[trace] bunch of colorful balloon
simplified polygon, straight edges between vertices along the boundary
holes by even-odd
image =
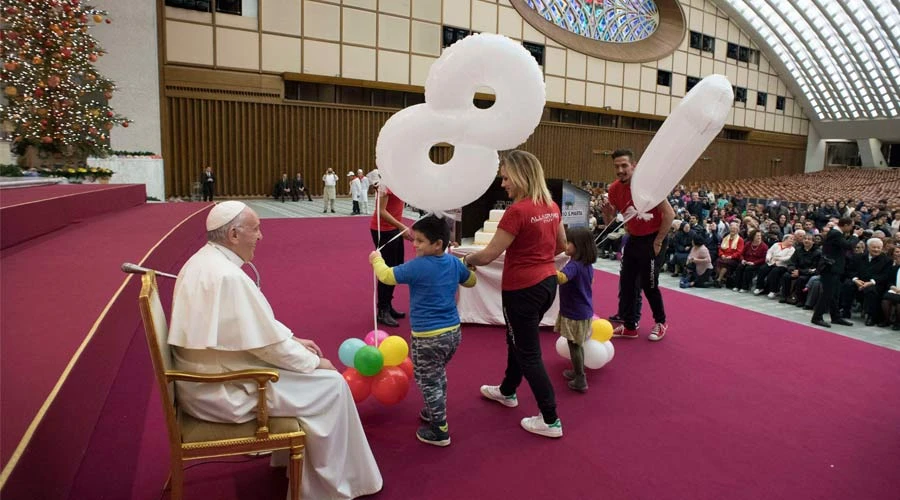
[[[403,400],[408,391],[413,374],[412,361],[408,358],[409,348],[403,337],[392,336],[382,330],[373,330],[366,335],[365,339],[351,338],[344,341],[339,348],[338,355],[342,363],[348,367],[343,373],[343,377],[347,381],[355,402],[359,403],[365,400],[371,394],[380,402],[386,405],[395,404]]]
[[[613,334],[613,325],[607,320],[598,318],[595,314],[591,324],[592,336],[583,344],[584,354],[584,362],[586,367],[592,369],[598,369],[603,367],[613,359],[615,352],[611,339]],[[566,359],[571,359],[566,338],[561,336],[557,341],[556,345],[556,349],[559,354]]]

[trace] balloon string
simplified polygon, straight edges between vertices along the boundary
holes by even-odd
[[[595,243],[598,247],[604,243],[613,233],[626,224],[626,223],[637,215],[636,211],[623,218],[623,219],[614,230],[608,231],[606,235],[603,239]]]
[[[378,316],[377,305],[378,296],[377,291],[378,282],[376,274],[373,269],[373,326],[374,324],[373,333],[377,349],[378,337],[377,333],[378,329],[377,314]],[[376,188],[376,198],[375,202],[376,214],[376,221],[378,236],[378,244],[381,240],[381,229],[380,206],[380,186]],[[381,246],[375,250],[380,251]]]

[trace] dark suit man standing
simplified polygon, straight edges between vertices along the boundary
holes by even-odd
[[[215,177],[212,172],[212,167],[207,166],[201,176],[200,181],[202,189],[202,197],[203,201],[213,201]]]
[[[851,234],[853,223],[850,218],[844,217],[839,220],[836,228],[832,228],[823,239],[822,250],[823,267],[821,273],[822,292],[815,306],[811,322],[819,326],[830,328],[831,324],[823,320],[824,313],[828,310],[833,324],[852,326],[852,323],[841,317],[838,306],[837,297],[840,286],[840,280],[845,268],[845,254],[855,246],[858,241],[857,237]]]

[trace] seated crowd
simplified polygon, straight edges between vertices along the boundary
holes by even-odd
[[[823,258],[822,245],[825,235],[843,219],[853,223],[852,234],[846,235],[856,243],[852,255],[848,255],[833,302],[838,304],[841,319],[850,318],[855,311],[868,326],[878,325],[900,331],[900,202],[889,206],[887,197],[870,204],[852,199],[839,200],[829,197],[822,201],[803,204],[772,199],[750,204],[740,191],[720,195],[706,189],[687,191],[682,185],[668,197],[676,213],[666,248],[666,271],[681,279],[680,286],[725,288],[740,293],[751,292],[755,295],[811,310],[822,297],[821,272],[831,259]],[[609,228],[597,224],[594,229],[600,258],[618,259],[628,238],[620,224],[612,224]],[[600,187],[593,192],[595,198],[606,195]],[[598,212],[591,221],[603,221]],[[592,207],[600,205],[592,200]]]

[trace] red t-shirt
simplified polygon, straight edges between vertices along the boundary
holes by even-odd
[[[642,236],[659,233],[662,218],[661,213],[658,207],[655,207],[648,212],[654,216],[649,220],[642,220],[637,217],[631,218],[626,224],[626,228],[629,234],[635,236]],[[633,202],[630,183],[624,184],[617,180],[609,186],[608,192],[609,200],[614,207],[620,212],[624,213],[630,205],[633,207]]]
[[[497,227],[516,237],[506,250],[501,286],[502,290],[510,291],[530,287],[555,274],[554,258],[556,253],[557,235],[561,219],[560,208],[552,201],[550,205],[536,204],[530,198],[516,202],[506,210]]]
[[[380,197],[386,196],[387,200],[386,211],[394,217],[398,221],[402,221],[402,215],[404,204],[404,202],[395,195],[387,188],[385,192],[378,195]],[[370,230],[379,230],[378,221],[379,213],[379,207],[376,206],[371,219],[370,226]],[[380,230],[385,231],[396,230],[397,228],[382,218],[381,223]]]

